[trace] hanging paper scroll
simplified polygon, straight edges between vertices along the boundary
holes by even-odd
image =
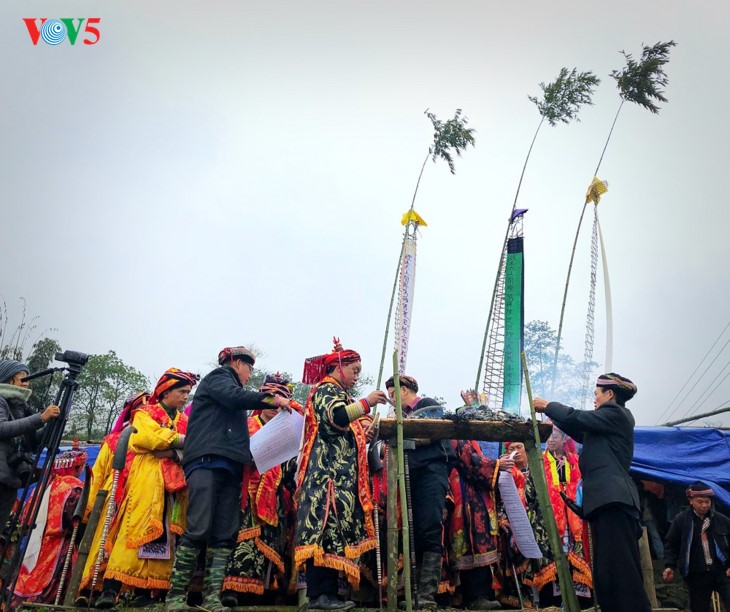
[[[514,414],[519,414],[521,394],[522,377],[521,354],[523,347],[524,309],[524,274],[523,239],[522,236],[508,239],[505,275],[504,304],[504,363],[503,367],[504,377],[503,409]]]
[[[416,255],[416,240],[407,238],[404,244],[403,254],[401,265],[398,305],[396,316],[395,345],[399,353],[399,373],[405,373],[414,293],[415,289]]]

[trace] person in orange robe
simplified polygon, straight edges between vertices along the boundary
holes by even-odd
[[[52,479],[41,501],[37,527],[30,535],[24,559],[15,588],[13,610],[24,603],[40,603],[53,604],[57,594],[64,565],[69,547],[72,547],[73,515],[84,485],[79,477],[82,473],[87,460],[87,453],[79,448],[77,443],[74,449],[64,452],[55,459]],[[68,576],[66,576],[61,595],[68,585]],[[40,526],[44,523],[43,530],[39,531]],[[74,550],[72,562],[77,554]]]

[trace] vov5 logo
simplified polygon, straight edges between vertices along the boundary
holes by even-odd
[[[89,37],[83,37],[83,44],[88,45],[93,45],[100,41],[100,30],[96,27],[100,22],[100,17],[94,18],[63,18],[59,19],[35,18],[23,18],[33,45],[37,45],[40,38],[47,44],[55,46],[61,44],[67,37],[71,46],[75,45],[84,24],[83,33]]]

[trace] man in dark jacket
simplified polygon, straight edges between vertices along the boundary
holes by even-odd
[[[690,506],[675,517],[666,536],[664,557],[666,568],[663,574],[663,579],[668,582],[674,579],[674,570],[678,567],[688,586],[691,612],[711,612],[711,595],[714,590],[718,593],[726,609],[730,610],[730,545],[728,540],[730,532],[730,518],[712,509],[713,489],[704,483],[695,481],[686,491]]]
[[[597,598],[603,612],[649,612],[651,608],[644,588],[637,540],[641,536],[639,493],[629,473],[633,452],[634,417],[624,404],[636,394],[637,388],[630,380],[615,373],[606,373],[598,378],[595,391],[594,411],[576,410],[558,403],[535,397],[534,404],[536,411],[543,412],[564,432],[583,445],[579,463],[583,479],[583,514],[591,525],[594,549],[594,582]]]
[[[1,533],[10,515],[17,496],[17,490],[24,485],[18,475],[19,470],[29,471],[32,466],[28,454],[36,451],[39,438],[39,432],[46,422],[60,415],[60,408],[54,405],[48,406],[43,413],[34,413],[27,402],[31,392],[23,378],[29,374],[29,367],[15,360],[0,360],[0,531]],[[24,452],[28,460],[23,460]]]
[[[222,349],[217,358],[220,366],[203,378],[193,399],[184,445],[183,461],[189,492],[186,530],[177,549],[170,590],[166,600],[166,610],[187,610],[187,590],[201,549],[207,544],[203,607],[212,612],[227,610],[220,602],[220,590],[225,574],[225,566],[236,541],[239,524],[240,498],[245,467],[252,463],[247,426],[247,411],[272,407],[288,407],[288,401],[278,395],[244,390],[242,386],[248,382],[254,367],[255,355],[247,348],[240,346]]]
[[[436,608],[435,596],[441,574],[443,514],[445,506],[450,468],[449,464],[455,461],[455,454],[449,440],[418,439],[411,442],[412,450],[406,450],[411,487],[414,536],[419,577],[418,608]],[[409,418],[429,416],[439,419],[443,414],[443,407],[432,398],[418,396],[418,383],[412,376],[400,375],[401,399],[404,415]],[[395,382],[392,376],[384,384],[392,402],[395,394]]]

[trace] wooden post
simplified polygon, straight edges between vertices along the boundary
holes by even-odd
[[[401,528],[402,538],[404,584],[406,612],[412,612],[412,603],[411,578],[409,525],[407,518],[408,514],[405,475],[405,462],[403,442],[403,419],[399,372],[398,371],[398,353],[396,349],[393,354],[394,383],[397,429],[398,488],[401,505],[402,524]]]
[[[525,441],[530,472],[536,491],[549,539],[550,548],[556,563],[563,607],[566,612],[580,612],[580,608],[577,598],[568,562],[562,547],[562,540],[557,528],[552,506],[550,502],[541,451],[536,440],[540,439],[530,382],[525,353],[521,354],[526,388],[530,407],[534,433],[534,438]]]
[[[644,587],[650,602],[653,609],[658,607],[656,592],[653,574],[653,565],[650,551],[647,531],[646,527],[642,527],[642,535],[639,541],[639,547]]]

